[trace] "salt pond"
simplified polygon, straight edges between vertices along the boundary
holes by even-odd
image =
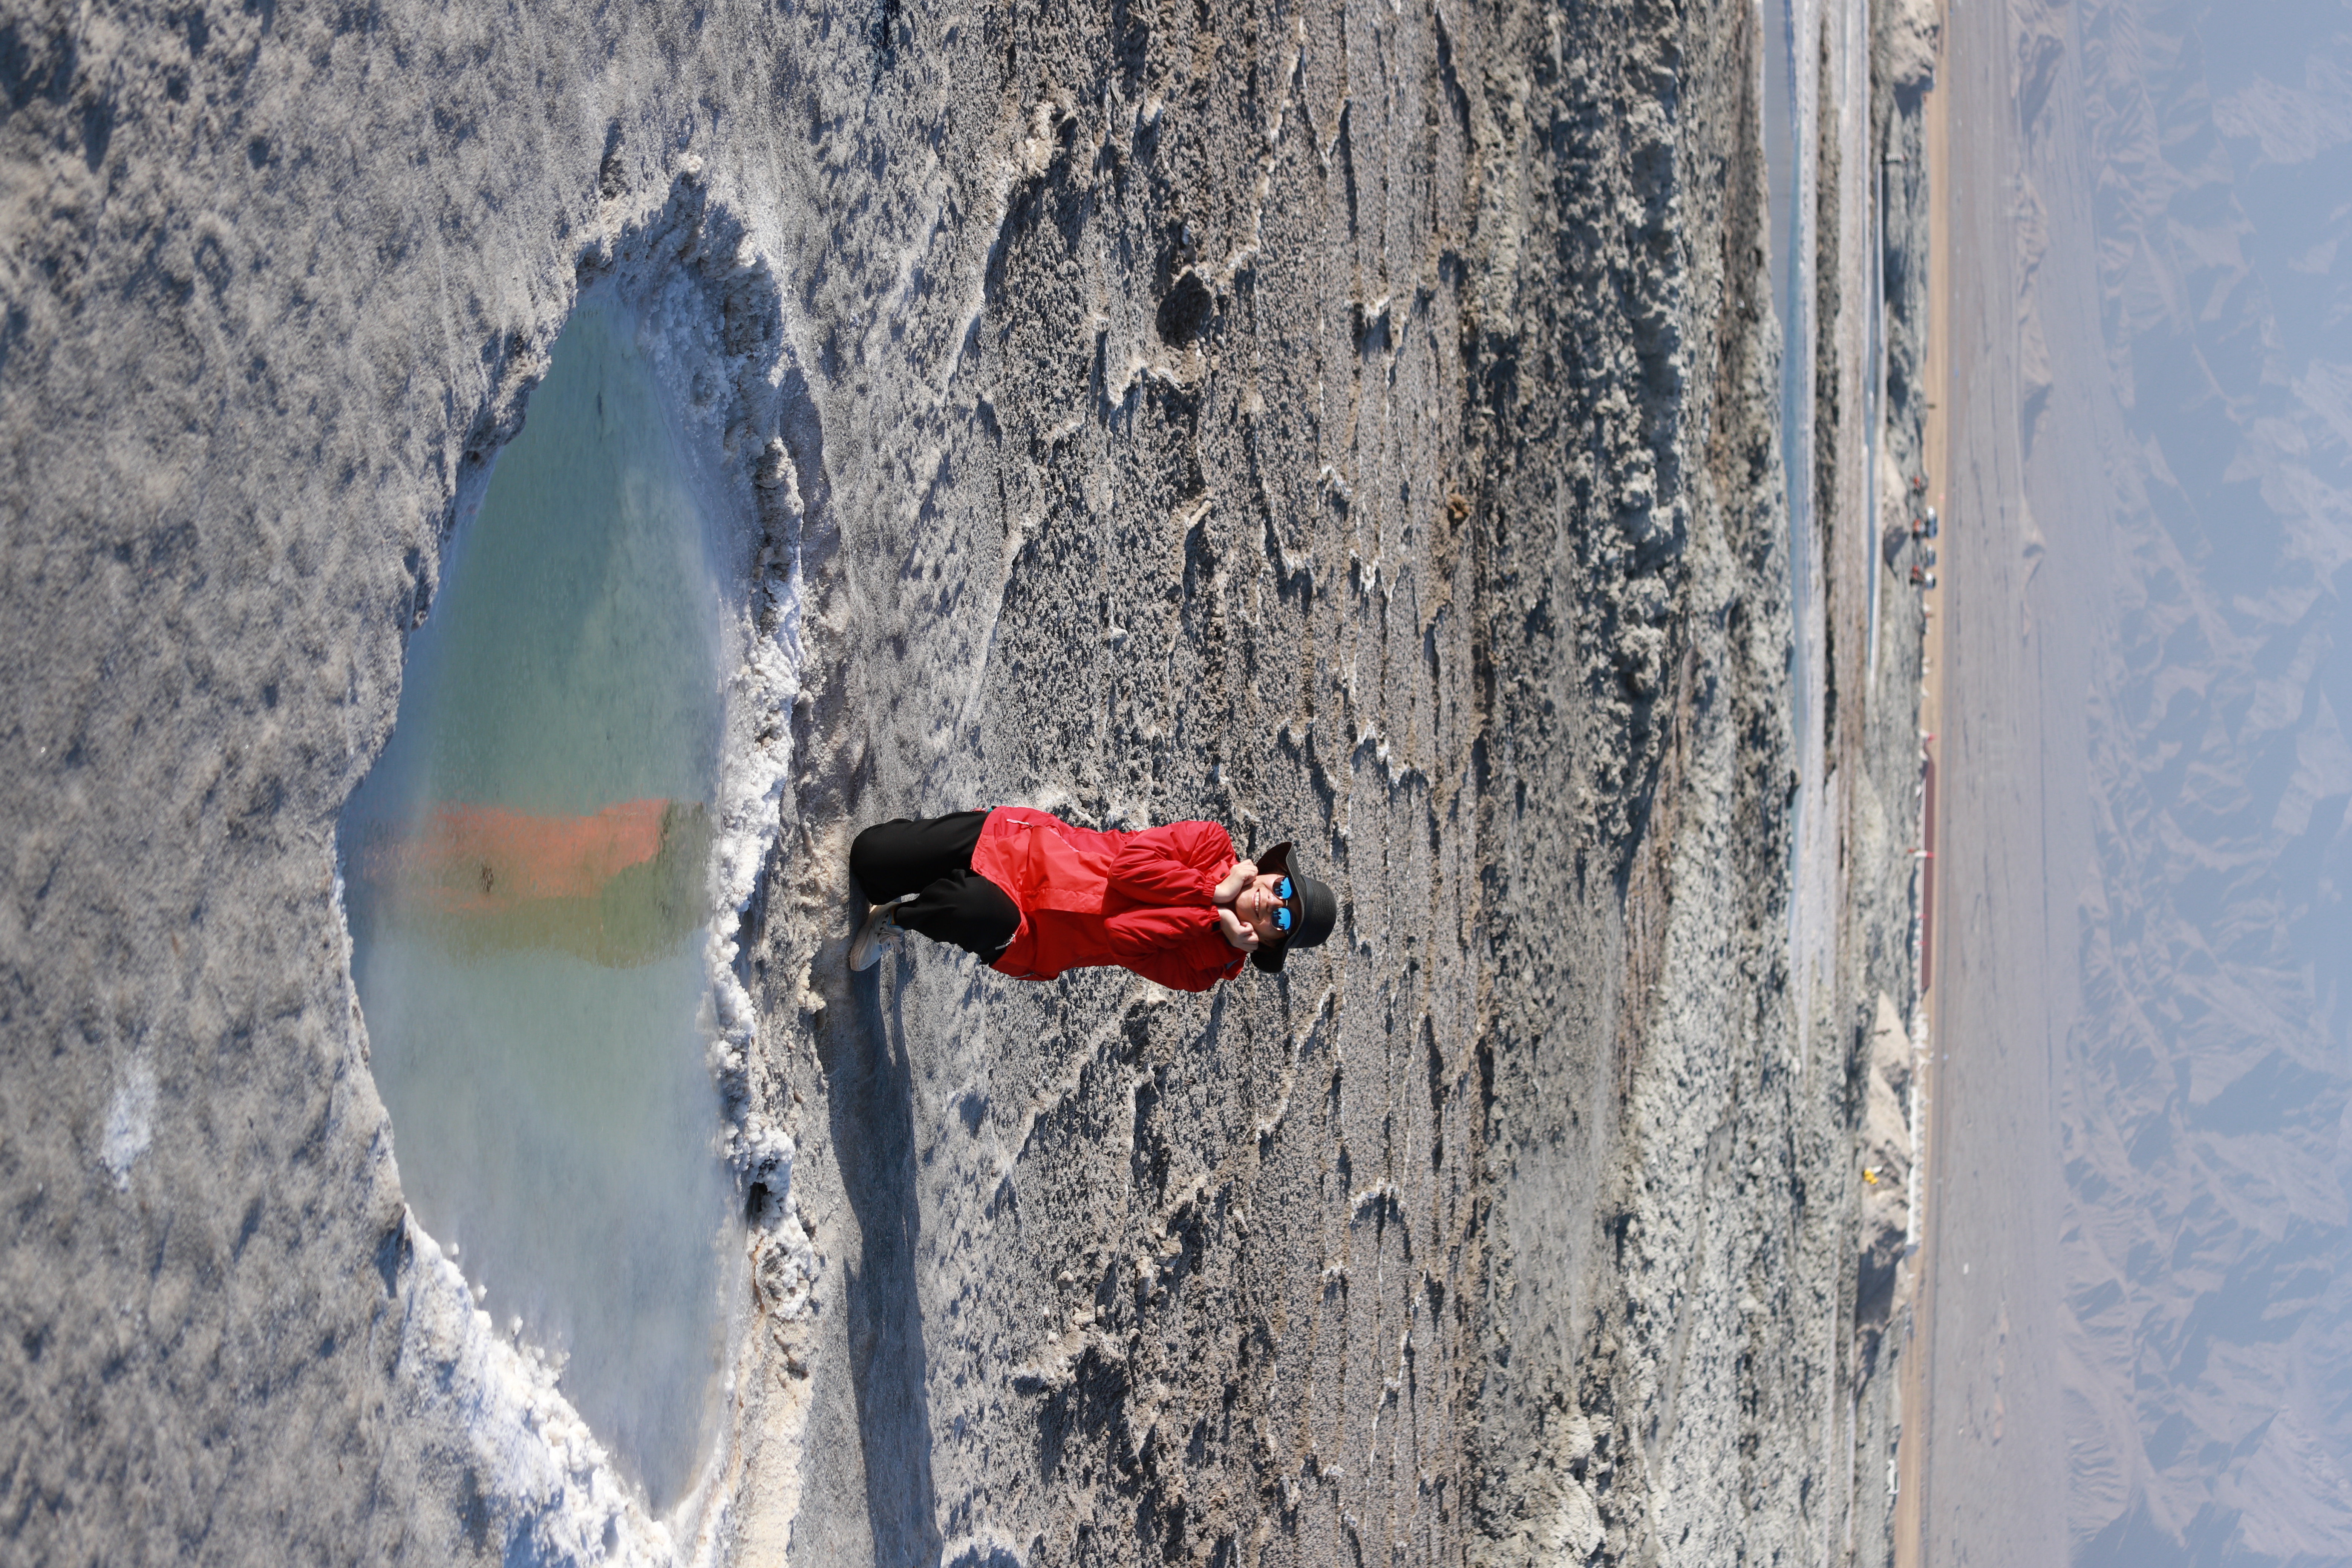
[[[478,516],[462,528],[429,620],[412,638],[395,732],[341,823],[354,973],[404,1190],[419,1224],[457,1256],[496,1322],[521,1319],[525,1341],[567,1354],[562,1387],[658,1510],[688,1489],[709,1432],[722,1347],[731,1188],[714,1145],[721,1114],[700,1023],[709,984],[700,933],[709,915],[709,814],[721,731],[721,616],[713,529],[632,313],[615,300],[589,299],[566,325],[520,434],[500,452]]]

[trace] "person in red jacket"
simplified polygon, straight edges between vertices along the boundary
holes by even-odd
[[[1237,975],[1245,958],[1266,973],[1279,973],[1290,949],[1319,946],[1336,923],[1337,899],[1328,884],[1292,873],[1286,840],[1254,860],[1239,858],[1224,827],[1210,822],[1181,821],[1137,832],[1100,832],[1076,827],[1042,810],[1003,807],[926,819],[898,819],[863,830],[851,849],[851,869],[873,907],[849,952],[852,970],[868,969],[904,930],[965,948],[1010,977],[1045,981],[1075,968],[1118,964],[1171,989],[1199,992]]]

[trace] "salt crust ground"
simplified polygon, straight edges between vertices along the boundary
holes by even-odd
[[[1792,1071],[1785,963],[1789,629],[1773,455],[1750,7],[925,12],[259,5],[26,17],[5,34],[0,345],[8,721],[0,1180],[13,1239],[0,1268],[1,1531],[26,1560],[1142,1562],[1824,1559],[1844,1541],[1857,1453],[1829,1417],[1852,1347],[1861,1026],[1813,1072]],[[403,642],[578,289],[604,282],[675,310],[688,397],[721,472],[753,496],[714,940],[714,1061],[752,1229],[733,1425],[687,1516],[645,1521],[527,1349],[506,1343],[400,1203],[395,1139],[369,1080],[335,890],[333,820],[392,721]],[[1206,814],[1328,870],[1346,904],[1328,948],[1198,1001],[1097,975],[1018,989],[934,952],[846,978],[846,837],[875,816],[1019,798],[1111,825]]]

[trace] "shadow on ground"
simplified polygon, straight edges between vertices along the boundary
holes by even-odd
[[[936,1523],[926,1357],[918,1289],[916,1253],[920,1223],[912,1116],[912,1082],[898,998],[880,995],[877,971],[854,978],[844,1005],[829,1011],[830,1131],[845,1196],[859,1232],[856,1261],[844,1269],[845,1324],[874,1553],[877,1568],[937,1563],[943,1543]]]

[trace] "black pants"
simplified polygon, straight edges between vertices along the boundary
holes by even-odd
[[[897,819],[864,829],[853,843],[851,870],[869,900],[882,902],[917,895],[898,906],[894,918],[900,926],[993,960],[1009,945],[1020,924],[1020,910],[1002,889],[971,869],[971,858],[988,813],[974,810],[930,819]]]

